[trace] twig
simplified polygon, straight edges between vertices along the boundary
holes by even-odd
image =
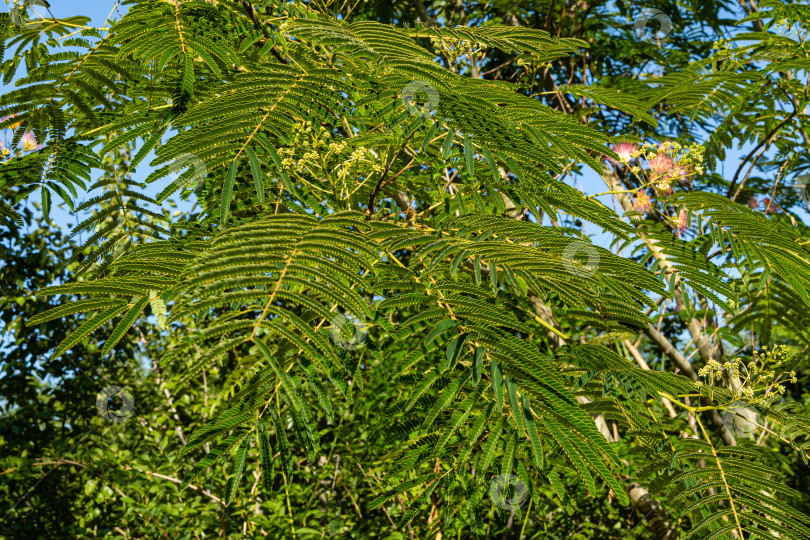
[[[179,485],[183,482],[178,479],[150,471],[146,471],[125,465],[122,470],[131,470],[166,480]],[[189,484],[187,487],[200,492],[219,504],[224,504],[221,498],[216,496],[204,489],[193,485],[194,484]]]
[[[373,484],[371,483],[362,466],[357,460],[356,463],[364,477],[366,481],[369,485],[372,491],[372,495],[376,495]],[[397,531],[397,528],[390,515],[384,505],[380,506],[386,515],[393,528]],[[347,447],[352,455],[355,455],[351,449],[347,441]]]
[[[399,175],[395,175],[392,179],[386,181],[386,177],[388,174],[394,163],[404,150],[413,134],[412,132],[404,141],[400,149],[395,154],[384,170],[377,184],[370,194],[365,215],[365,220],[367,221],[371,219],[376,198],[383,187]]]
[[[363,517],[357,504],[354,498],[351,493],[345,485],[341,479],[341,484],[342,486],[349,496],[356,511],[359,517],[362,519]]]
[[[780,129],[786,124],[791,121],[796,114],[795,109],[767,135],[745,158],[736,171],[727,193],[727,197],[731,196],[731,201],[734,201],[741,192],[750,173],[759,158],[773,140]],[[745,165],[761,148],[763,150],[754,159],[747,175],[732,196],[731,195],[736,185],[737,180],[742,169]]]
[[[267,32],[262,23],[258,19],[252,5],[246,0],[239,0],[240,3],[256,28],[262,32],[266,40],[271,40],[271,36]],[[270,50],[274,57],[283,64],[287,64],[289,62],[282,57],[274,45]]]

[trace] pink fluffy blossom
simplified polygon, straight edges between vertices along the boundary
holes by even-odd
[[[632,159],[633,153],[638,151],[637,145],[630,143],[619,143],[614,146],[614,151],[619,157],[621,162],[628,163]]]
[[[20,141],[23,151],[30,151],[34,150],[38,147],[38,143],[33,133],[31,132],[25,132]]]
[[[666,175],[669,178],[673,179],[677,179],[682,188],[692,188],[692,183],[691,178],[693,175],[693,171],[691,166],[687,165],[677,165],[671,172]]]
[[[662,175],[672,170],[673,166],[673,162],[671,158],[663,154],[659,154],[649,161],[649,163],[653,171],[657,174]]]
[[[634,210],[638,212],[649,212],[652,208],[652,202],[649,196],[647,195],[646,190],[642,189],[638,193],[634,201],[633,206]]]

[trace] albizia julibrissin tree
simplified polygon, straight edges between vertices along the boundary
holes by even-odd
[[[370,376],[387,378],[390,388],[369,427],[369,470],[383,482],[377,497],[357,502],[366,513],[392,510],[408,497],[399,523],[418,524],[420,534],[439,533],[451,512],[466,511],[471,529],[480,532],[485,497],[526,523],[524,503],[548,488],[570,512],[569,490],[578,483],[592,496],[635,505],[658,537],[809,538],[804,494],[791,487],[784,463],[807,463],[810,422],[783,393],[802,370],[810,280],[805,226],[789,211],[807,197],[798,177],[808,164],[806,126],[809,7],[766,1],[737,25],[732,41],[689,42],[687,15],[674,17],[684,30],[666,46],[668,26],[611,57],[604,32],[588,39],[586,21],[605,27],[628,12],[601,2],[492,9],[420,2],[400,14],[333,3],[133,0],[125,16],[105,31],[88,28],[86,18],[28,20],[17,11],[6,40],[5,79],[25,73],[1,100],[2,128],[14,127],[14,146],[0,170],[4,216],[15,219],[14,202],[37,192],[46,214],[55,195],[77,212],[97,208],[76,230],[87,233],[95,255],[77,268],[75,280],[38,293],[80,298],[33,317],[27,326],[86,312],[83,325],[54,348],[54,359],[87,340],[104,341],[99,355],[109,354],[140,319],[175,336],[159,362],[182,366],[172,384],[178,389],[210,366],[236,357],[239,365],[212,421],[190,435],[176,461],[187,468],[184,486],[228,469],[224,500],[250,496],[239,484],[246,469],[258,468],[267,492],[294,481],[301,458],[314,463],[325,448],[319,433],[356,399],[376,400],[363,389]],[[604,178],[613,206],[564,182],[588,167]],[[195,196],[200,209],[169,222],[158,210],[167,197]],[[717,163],[741,140],[752,148],[733,175],[719,175]],[[467,502],[461,509],[441,502],[460,488]]]

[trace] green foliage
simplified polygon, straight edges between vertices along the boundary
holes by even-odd
[[[111,453],[113,476],[131,535],[152,536],[166,531],[156,514],[163,503],[192,523],[194,506],[175,497],[206,497],[220,506],[199,516],[201,530],[230,535],[347,535],[356,512],[366,535],[494,534],[544,508],[555,507],[560,526],[575,531],[574,517],[642,513],[632,481],[665,503],[649,527],[662,539],[675,527],[687,537],[810,537],[806,490],[790,485],[789,467],[808,460],[810,425],[800,416],[802,389],[797,384],[786,402],[751,401],[764,426],[757,442],[737,440],[720,418],[751,388],[729,376],[722,384],[702,380],[679,349],[693,348],[703,369],[784,341],[790,357],[772,369],[771,378],[804,368],[810,281],[805,225],[788,213],[798,198],[781,192],[781,213],[769,209],[780,180],[806,169],[806,156],[785,156],[805,131],[807,90],[794,77],[808,67],[806,49],[778,32],[806,33],[810,12],[771,1],[739,24],[758,21],[755,31],[736,33],[740,48],[718,43],[642,53],[666,68],[664,76],[628,64],[630,83],[601,62],[581,71],[576,63],[606,54],[583,39],[584,26],[564,26],[564,11],[532,29],[501,2],[469,20],[443,9],[444,29],[419,14],[422,24],[389,24],[370,6],[346,13],[335,3],[130,0],[126,14],[103,32],[70,18],[7,29],[7,46],[21,44],[3,69],[9,81],[25,58],[26,72],[0,100],[1,127],[13,128],[13,146],[28,132],[43,146],[8,153],[0,171],[1,213],[10,232],[24,221],[19,202],[39,189],[45,217],[56,192],[74,214],[91,212],[72,232],[91,235],[68,261],[44,265],[51,274],[24,287],[50,304],[16,316],[30,334],[49,328],[47,363],[95,355],[99,374],[109,372],[98,357],[131,358],[119,371],[139,372],[137,417],[148,445]],[[515,478],[526,488],[530,507],[481,511],[494,478]],[[729,181],[712,172],[735,140],[754,142],[747,175]],[[604,178],[620,210],[563,182],[586,167]],[[775,152],[758,163],[763,173],[779,169],[764,214],[740,203],[767,180],[750,177],[763,148]],[[137,471],[172,484],[126,494],[118,486]],[[616,142],[665,138],[682,141],[623,155]],[[196,198],[195,208],[173,218],[162,204],[173,195]],[[586,226],[613,239],[608,249],[584,237]],[[351,503],[330,514],[334,499],[339,481]],[[594,519],[585,535],[608,537],[610,527]],[[721,21],[694,9],[691,16],[710,28]],[[105,472],[89,455],[79,467]],[[37,365],[23,354],[15,369]],[[708,133],[702,146],[689,125]],[[127,464],[137,451],[153,453]],[[684,330],[693,340],[678,348]]]

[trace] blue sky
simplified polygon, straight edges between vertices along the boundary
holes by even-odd
[[[91,17],[91,22],[87,25],[99,28],[104,28],[108,17],[114,20],[120,20],[127,10],[126,6],[122,7],[119,2],[111,0],[93,0],[85,1],[69,0],[50,1],[50,13],[57,18],[66,18],[72,16],[80,15]],[[68,229],[81,221],[78,215],[72,215],[64,203],[60,204],[61,199],[54,194],[51,213],[51,220],[61,228]],[[42,6],[34,5],[31,9],[39,15],[48,16],[47,11]],[[29,197],[27,202],[29,206],[35,201],[40,201],[39,193],[35,192]],[[13,87],[12,85],[0,85],[0,92],[4,93]],[[80,200],[90,198],[85,195],[80,196]],[[5,55],[9,55],[11,51],[7,50]]]

